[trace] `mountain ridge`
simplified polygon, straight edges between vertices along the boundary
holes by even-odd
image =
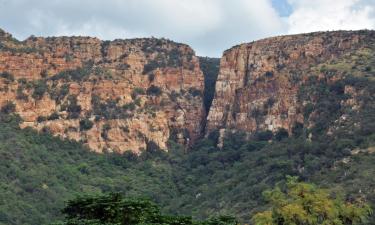
[[[70,37],[30,37],[21,42],[12,38],[10,34],[3,32],[0,51],[0,72],[12,74],[14,81],[3,79],[3,96],[0,100],[0,105],[4,105],[9,101],[16,102],[16,110],[25,121],[21,127],[31,126],[39,130],[48,129],[56,135],[85,142],[88,146],[96,151],[142,151],[149,145],[167,149],[167,141],[171,138],[189,147],[198,139],[216,130],[223,136],[226,129],[247,131],[250,135],[255,132],[269,130],[274,133],[283,128],[290,134],[295,124],[306,122],[302,111],[307,102],[298,102],[298,92],[304,82],[312,77],[335,80],[345,78],[345,74],[338,72],[334,78],[324,72],[319,71],[324,61],[334,58],[340,59],[351,53],[355,54],[362,49],[372,48],[375,32],[367,30],[353,31],[316,32],[312,33],[271,37],[235,46],[225,51],[220,64],[218,76],[212,75],[214,83],[203,85],[205,76],[199,66],[205,58],[199,59],[188,45],[174,42],[166,39],[147,38],[119,39],[111,41],[102,41],[97,38],[76,36]],[[206,94],[207,89],[213,89],[215,94]],[[206,95],[210,95],[210,100],[206,100]],[[136,121],[130,119],[135,115]]]

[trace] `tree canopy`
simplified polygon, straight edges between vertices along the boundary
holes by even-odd
[[[158,206],[154,203],[148,200],[133,198],[124,198],[120,193],[110,193],[112,194],[103,195],[79,197],[68,202],[67,206],[62,210],[66,217],[65,221],[54,224],[57,225],[109,225],[139,225],[143,224],[164,225],[234,225],[238,223],[235,218],[230,216],[222,216],[204,221],[193,221],[192,217],[186,216],[174,216],[162,214]]]
[[[272,207],[268,210],[255,214],[252,219],[255,225],[352,225],[367,224],[369,215],[372,213],[370,206],[362,202],[345,202],[341,197],[332,197],[327,190],[321,189],[312,184],[301,182],[297,182],[297,178],[288,176],[285,190],[278,186],[271,190],[263,192],[265,197],[270,203]]]

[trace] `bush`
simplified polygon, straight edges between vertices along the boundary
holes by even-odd
[[[43,70],[43,72],[42,70],[40,74],[42,78],[44,78],[48,77],[48,72],[45,70]]]
[[[28,100],[28,96],[24,93],[23,92],[23,86],[21,85],[19,85],[17,89],[17,94],[16,98],[20,100],[26,100],[24,101]]]
[[[15,112],[16,107],[14,103],[10,101],[7,101],[5,105],[1,107],[1,112],[5,114],[9,114]]]
[[[132,97],[132,99],[136,99],[138,95],[144,95],[145,93],[144,89],[139,87],[135,87],[137,88],[134,88],[131,95]]]
[[[188,92],[189,90],[189,92],[193,97],[202,96],[202,91],[196,88],[192,87],[190,88],[189,88]]]
[[[255,136],[256,140],[261,141],[267,141],[272,139],[273,135],[272,131],[268,130],[264,131],[260,131],[255,134]]]
[[[2,72],[1,74],[0,72],[0,77],[1,77],[9,81],[13,82],[15,79],[13,75],[14,74],[12,74],[8,72]]]
[[[162,92],[161,88],[160,88],[156,86],[153,85],[149,87],[146,92],[147,94],[148,95],[159,96],[163,93]]]
[[[80,130],[83,131],[91,129],[93,126],[93,122],[91,121],[87,118],[86,118],[82,120],[81,119],[79,123],[80,125]]]
[[[285,192],[280,185],[272,190],[262,193],[271,206],[269,210],[257,213],[252,219],[255,224],[260,225],[297,224],[367,224],[369,217],[372,213],[371,207],[368,205],[361,202],[345,202],[338,197],[332,197],[328,191],[318,188],[312,184],[300,182],[299,183],[295,177],[287,177],[286,185],[287,189]],[[313,223],[310,223],[309,221],[317,221]],[[285,221],[281,223],[277,221]]]
[[[269,78],[273,77],[273,72],[271,71],[267,71],[264,75],[264,76]]]
[[[267,110],[273,107],[274,103],[276,102],[275,98],[271,97],[269,98],[268,98],[266,102],[265,102],[263,106],[264,110]]]
[[[149,82],[153,82],[155,78],[155,74],[151,73],[148,75],[148,78]]]
[[[67,109],[66,109],[69,114],[69,118],[75,119],[79,117],[81,111],[81,107],[77,102],[77,97],[73,95],[69,95],[71,96],[68,96],[68,104]]]
[[[107,195],[93,196],[80,197],[76,199],[69,201],[63,212],[66,216],[66,220],[63,224],[77,225],[80,224],[103,224],[112,225],[153,224],[175,225],[179,224],[183,224],[187,225],[191,224],[202,225],[234,225],[238,224],[237,220],[233,217],[227,216],[221,216],[217,218],[212,218],[206,221],[193,221],[191,217],[183,216],[174,216],[162,214],[159,206],[149,200],[130,198],[125,198],[120,194],[116,193],[112,193]]]
[[[279,128],[275,135],[276,136],[274,136],[277,141],[280,141],[284,139],[289,137],[289,134],[287,130],[283,128]]]
[[[152,71],[156,69],[157,68],[161,67],[165,67],[165,63],[161,63],[155,60],[151,60],[149,63],[144,65],[143,74],[147,74]]]
[[[125,104],[123,107],[123,109],[127,111],[127,110],[131,111],[135,110],[136,106],[135,107],[135,103],[131,102],[132,103]]]
[[[305,119],[308,119],[310,115],[314,110],[314,105],[311,103],[307,103],[309,104],[306,104],[303,110],[303,114]]]
[[[111,128],[111,126],[107,123],[103,125],[102,130],[101,136],[104,140],[108,140],[108,132]]]
[[[48,89],[48,87],[46,83],[41,80],[40,80],[35,83],[34,84],[34,90],[32,96],[34,99],[38,99],[39,100],[43,97],[45,93]]]
[[[48,119],[44,116],[38,116],[37,118],[37,122],[40,123],[45,121]]]
[[[57,112],[53,112],[48,118],[48,120],[55,120],[59,119],[59,114]]]
[[[59,80],[61,79],[69,81],[69,80],[76,81],[81,81],[87,78],[88,78],[89,75],[94,72],[93,69],[93,63],[91,62],[86,62],[83,67],[70,70],[63,71],[51,77],[52,80]]]
[[[304,125],[302,123],[296,122],[293,127],[292,130],[292,132],[293,136],[298,137],[301,135],[302,135],[303,131],[303,129]]]
[[[64,84],[58,89],[56,89],[52,91],[51,96],[55,101],[59,102],[65,98],[65,96],[69,94],[69,84]]]

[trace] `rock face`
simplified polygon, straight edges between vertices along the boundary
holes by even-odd
[[[275,132],[282,128],[291,133],[295,125],[300,123],[311,127],[319,112],[311,108],[320,100],[319,91],[314,92],[313,85],[324,82],[326,87],[349,76],[364,76],[373,77],[375,68],[375,31],[331,32],[324,32],[270,38],[237,46],[225,51],[220,63],[220,69],[215,88],[205,90],[215,90],[214,98],[211,106],[211,98],[205,98],[206,108],[203,103],[204,80],[198,59],[190,47],[163,39],[140,39],[105,41],[88,37],[55,37],[51,38],[31,37],[21,42],[0,29],[0,107],[4,110],[12,109],[14,103],[16,111],[23,119],[22,127],[30,127],[43,131],[49,131],[56,135],[81,141],[94,150],[100,152],[106,150],[120,152],[130,150],[136,152],[157,146],[162,149],[167,149],[167,141],[171,138],[189,147],[200,136],[219,130],[222,137],[226,130],[238,130],[250,133],[268,130]],[[363,93],[356,87],[344,84],[342,91],[347,97],[337,104],[348,106],[352,112],[361,108],[360,97]],[[348,121],[348,115],[341,115],[339,121]],[[208,80],[212,83],[217,79],[211,74]],[[208,72],[214,68],[206,65]]]
[[[15,110],[23,119],[22,127],[30,126],[39,130],[49,131],[64,138],[74,139],[82,142],[92,149],[99,152],[106,150],[120,152],[130,150],[137,152],[155,145],[167,150],[167,141],[171,137],[184,144],[188,145],[200,136],[202,130],[201,123],[205,116],[202,97],[204,87],[202,70],[200,70],[198,58],[194,55],[194,51],[187,45],[175,43],[169,40],[152,38],[108,41],[102,41],[96,38],[84,37],[55,37],[51,38],[31,37],[21,42],[0,29],[0,107],[15,103]]]
[[[281,128],[285,129],[290,132],[296,123],[301,123],[309,119],[304,116],[303,109],[307,102],[302,101],[299,97],[299,92],[304,84],[313,77],[330,82],[341,79],[361,64],[360,58],[375,50],[375,31],[358,31],[352,32],[340,31],[338,32],[322,32],[298,35],[275,37],[233,47],[225,52],[221,60],[220,70],[216,86],[215,96],[207,118],[207,133],[217,130],[232,129],[251,133],[260,130],[269,130],[274,132]],[[353,62],[358,60],[358,66]],[[333,69],[335,73],[330,73]]]

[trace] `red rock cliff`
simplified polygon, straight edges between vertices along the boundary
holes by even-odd
[[[313,76],[330,81],[337,80],[354,71],[355,62],[360,66],[362,57],[368,57],[375,49],[375,31],[357,31],[353,32],[339,31],[337,32],[324,32],[296,35],[275,37],[233,47],[225,52],[221,60],[220,70],[216,86],[215,96],[207,120],[207,133],[218,129],[224,131],[225,129],[242,130],[250,133],[259,130],[268,130],[275,131],[282,127],[290,132],[297,121],[303,123],[305,119],[301,109],[306,103],[298,100],[298,91],[308,78]],[[335,70],[335,73],[329,73],[330,69]]]
[[[192,49],[187,45],[175,43],[169,40],[152,38],[108,41],[102,41],[96,38],[84,37],[55,37],[49,38],[31,37],[21,43],[0,29],[0,107],[13,102],[16,106],[16,111],[23,119],[22,127],[30,126],[39,130],[48,130],[56,135],[81,141],[87,144],[90,148],[100,152],[104,150],[122,152],[129,150],[137,152],[153,144],[167,150],[166,141],[171,137],[184,144],[189,144],[201,134],[201,121],[204,117],[202,98],[203,88],[203,75],[199,67],[199,62]]]

